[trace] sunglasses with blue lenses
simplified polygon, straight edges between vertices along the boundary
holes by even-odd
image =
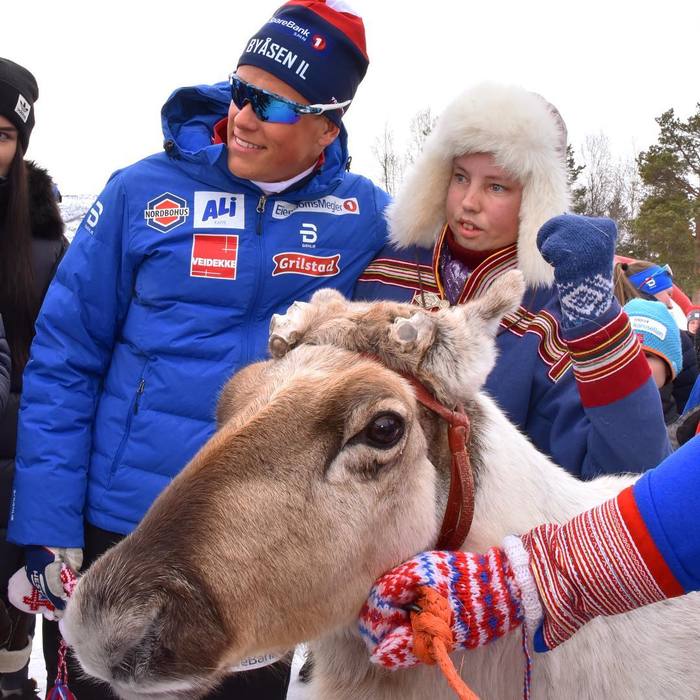
[[[233,72],[229,77],[231,88],[231,98],[237,109],[241,110],[249,103],[257,118],[264,122],[287,124],[296,124],[303,115],[316,115],[333,110],[343,109],[349,105],[352,100],[336,103],[303,105],[268,91],[255,87],[241,79]]]

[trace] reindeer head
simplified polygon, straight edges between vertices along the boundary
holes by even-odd
[[[384,364],[394,370],[412,374],[433,388],[438,398],[450,402],[468,399],[481,389],[496,360],[495,335],[502,317],[517,308],[524,292],[523,275],[517,270],[512,270],[496,278],[484,296],[472,302],[431,313],[412,305],[384,302],[371,304],[347,302],[336,290],[326,289],[315,293],[309,303],[294,302],[285,315],[274,315],[271,320],[269,348],[272,356],[279,358],[298,345],[332,345],[375,356]]]
[[[213,687],[240,659],[260,652],[283,650],[338,629],[355,629],[356,616],[374,580],[386,570],[434,544],[441,520],[446,488],[440,477],[444,431],[435,418],[420,411],[410,384],[390,368],[414,372],[450,400],[475,394],[492,365],[493,339],[500,316],[518,305],[522,278],[510,276],[508,284],[496,284],[480,302],[434,315],[396,304],[351,304],[332,292],[318,293],[308,306],[295,306],[286,318],[273,320],[271,346],[277,359],[244,368],[227,385],[218,404],[218,430],[154,504],[135,532],[97,561],[79,583],[63,622],[64,633],[87,673],[109,682],[122,697],[146,700],[196,696]]]

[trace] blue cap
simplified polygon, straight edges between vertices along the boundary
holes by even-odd
[[[637,298],[630,301],[623,307],[630,320],[631,327],[638,337],[644,350],[659,357],[667,363],[671,372],[671,379],[675,378],[682,368],[682,355],[680,331],[669,311],[663,303],[644,299]]]
[[[657,265],[653,265],[628,277],[629,281],[639,290],[648,294],[653,295],[673,287],[672,276],[669,266],[665,265],[662,267]]]

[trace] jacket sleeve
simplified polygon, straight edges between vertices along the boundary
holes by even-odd
[[[10,394],[11,380],[11,358],[8,344],[6,340],[2,318],[0,315],[0,417],[4,414]]]
[[[7,538],[20,545],[32,544],[65,547],[83,547],[83,517],[93,422],[103,378],[108,367],[115,340],[127,311],[132,292],[134,263],[128,252],[128,207],[120,176],[115,174],[84,219],[50,286],[36,324],[36,334],[25,374],[19,421],[16,468]]]
[[[567,470],[583,479],[589,479],[599,475],[625,472],[640,473],[657,465],[671,452],[664,421],[659,392],[651,377],[649,366],[624,312],[615,301],[603,318],[576,329],[576,335],[562,331],[572,360],[572,369],[538,398],[536,411],[538,424],[549,434],[532,436],[536,444]]]
[[[700,505],[700,436],[696,436],[677,450],[657,468],[646,473],[633,487],[634,499],[648,531],[649,537],[685,592],[700,590]]]
[[[700,438],[695,438],[614,498],[579,515],[563,525],[541,524],[520,538],[529,557],[529,577],[526,570],[516,574],[524,583],[520,590],[537,589],[542,609],[533,609],[536,615],[543,614],[542,622],[533,637],[535,651],[548,651],[569,638],[585,623],[596,616],[624,613],[662,600],[700,589],[700,525],[697,515],[700,505],[700,479],[697,468],[700,458]]]

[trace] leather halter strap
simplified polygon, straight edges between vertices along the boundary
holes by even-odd
[[[467,446],[470,433],[470,421],[460,404],[456,410],[451,410],[439,403],[421,382],[414,376],[403,372],[399,372],[413,387],[418,401],[448,423],[448,439],[451,455],[451,463],[450,486],[447,504],[439,536],[436,545],[437,550],[458,550],[464,542],[472,524],[474,509],[474,478]]]

